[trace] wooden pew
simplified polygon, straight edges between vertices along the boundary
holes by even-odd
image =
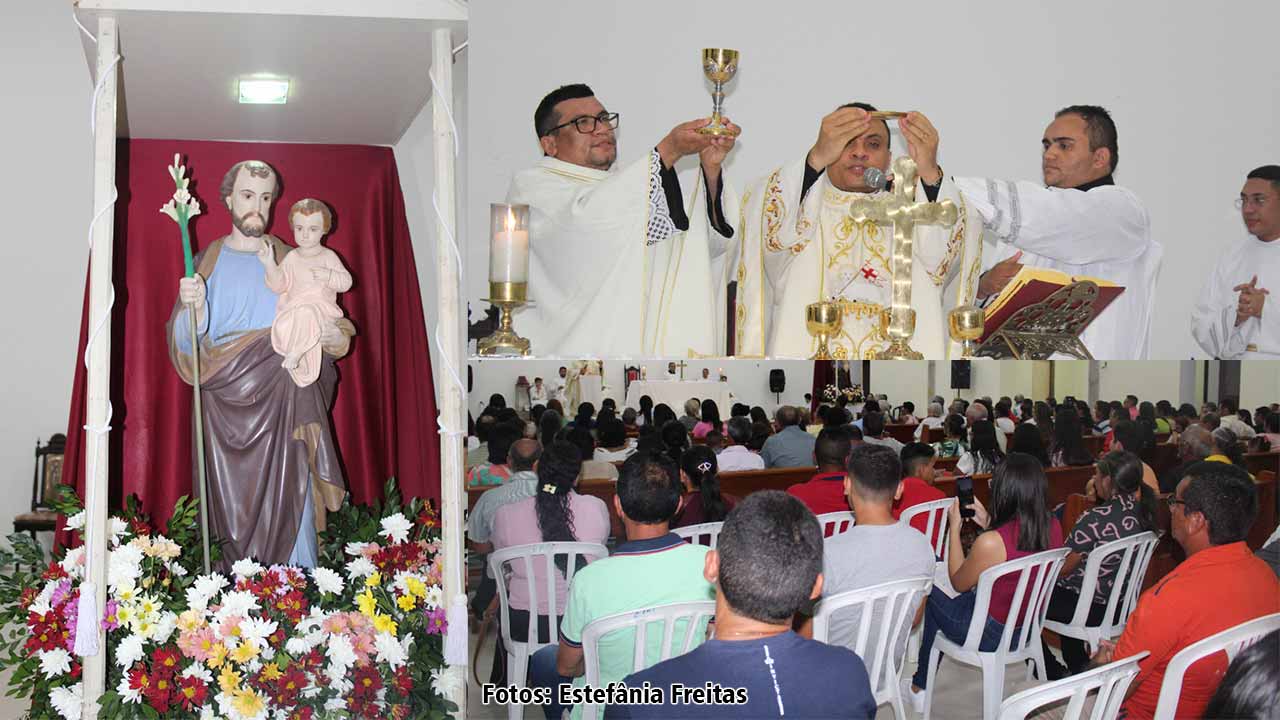
[[[935,471],[939,472],[954,473],[959,458],[956,456],[952,456],[948,457],[940,457],[935,460]]]
[[[929,443],[934,443],[943,441],[945,438],[945,434],[943,429],[940,425],[939,427],[930,428],[926,428],[923,434],[923,441]]]
[[[914,442],[917,425],[911,424],[886,424],[885,428],[886,434],[904,444]]]
[[[1084,435],[1083,440],[1084,446],[1088,451],[1092,457],[1097,458],[1102,454],[1104,439],[1104,435]]]
[[[1159,444],[1145,450],[1140,455],[1141,459],[1150,466],[1157,476],[1161,475],[1167,470],[1180,464],[1178,454],[1178,446],[1169,444]]]
[[[1277,474],[1270,470],[1263,470],[1255,475],[1255,482],[1258,492],[1258,512],[1253,525],[1247,537],[1247,543],[1251,550],[1258,551],[1275,530],[1277,525]]]
[[[1280,450],[1274,450],[1264,453],[1244,453],[1246,469],[1256,477],[1262,472],[1269,471],[1273,473],[1280,474]]]

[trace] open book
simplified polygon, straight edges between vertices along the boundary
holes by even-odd
[[[1088,281],[1098,285],[1099,293],[1094,304],[1091,317],[1095,318],[1123,291],[1123,287],[1108,281],[1086,276],[1072,276],[1059,271],[1027,266],[1023,266],[1017,274],[985,308],[984,333],[980,342],[984,342],[999,329],[1019,310],[1027,306],[1041,302],[1058,290],[1075,282]],[[1079,327],[1076,332],[1082,332],[1085,327]]]

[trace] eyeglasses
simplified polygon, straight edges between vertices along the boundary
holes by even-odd
[[[559,129],[572,125],[579,133],[588,134],[596,132],[599,123],[605,123],[609,129],[617,129],[620,123],[619,118],[619,113],[602,113],[596,116],[584,116],[551,128],[545,132],[544,136],[550,135]]]
[[[1177,497],[1171,494],[1166,497],[1166,501],[1171,511],[1178,504],[1186,505],[1185,501],[1177,498]]]
[[[1236,209],[1242,209],[1247,206],[1251,205],[1260,209],[1266,206],[1270,201],[1268,197],[1264,195],[1255,195],[1251,196],[1242,196],[1237,198],[1234,202]]]

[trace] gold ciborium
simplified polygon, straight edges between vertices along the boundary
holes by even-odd
[[[889,308],[882,311],[880,319],[880,335],[890,343],[887,347],[873,352],[873,359],[885,360],[898,359],[920,360],[924,358],[921,353],[912,349],[908,343],[914,334],[916,317],[915,310],[909,307]]]
[[[704,75],[714,83],[713,100],[713,112],[710,124],[696,131],[700,133],[712,135],[729,135],[731,130],[722,121],[722,108],[724,96],[723,88],[734,76],[738,70],[739,51],[730,49],[703,49],[702,54],[702,64]]]
[[[951,338],[962,345],[961,358],[972,358],[977,349],[976,342],[982,337],[984,330],[984,310],[973,305],[963,305],[957,307],[949,312],[948,317],[949,330]]]
[[[806,326],[809,333],[818,339],[818,345],[817,352],[809,359],[816,360],[830,360],[834,359],[830,353],[829,346],[830,336],[840,333],[842,325],[842,312],[839,304],[834,302],[822,301],[810,304],[806,308]]]

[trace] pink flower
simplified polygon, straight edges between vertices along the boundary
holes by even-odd
[[[181,632],[178,641],[178,646],[183,655],[196,661],[203,662],[209,658],[212,646],[218,642],[211,627],[205,626],[195,630]]]
[[[104,617],[102,623],[103,629],[109,631],[117,629],[120,625],[116,616],[118,608],[118,604],[116,600],[112,599],[108,599],[104,611]]]
[[[427,632],[431,634],[438,634],[443,635],[447,629],[446,612],[443,607],[426,611],[427,627]]]

